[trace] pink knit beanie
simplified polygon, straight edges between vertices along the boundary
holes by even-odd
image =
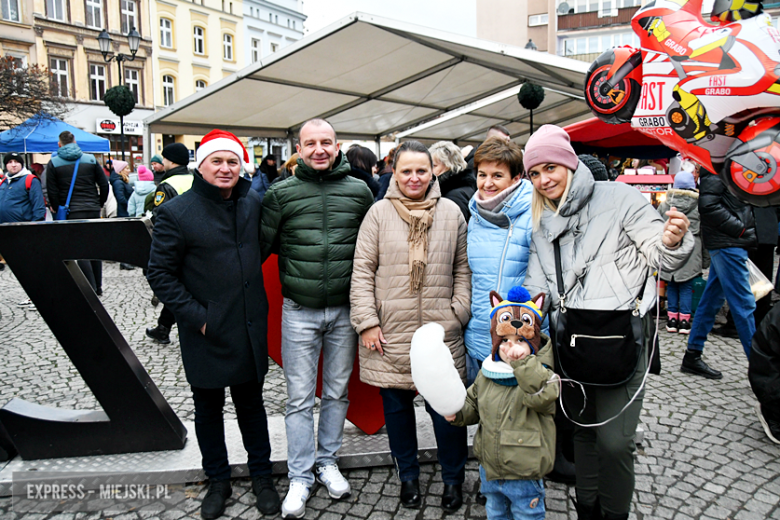
[[[138,168],[138,181],[153,181],[154,177],[153,173],[144,165],[140,165]]]
[[[523,158],[525,171],[529,172],[531,168],[539,164],[547,163],[563,165],[573,171],[577,169],[579,160],[570,143],[569,135],[560,127],[553,125],[542,125],[529,139],[525,146]]]

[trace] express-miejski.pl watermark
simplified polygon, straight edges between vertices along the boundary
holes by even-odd
[[[14,472],[12,476],[12,503],[13,511],[18,513],[35,512],[39,513],[61,511],[73,512],[86,511],[90,512],[99,511],[120,512],[144,510],[149,511],[162,511],[175,508],[178,503],[184,500],[183,485],[172,485],[161,481],[159,476],[144,474],[93,472],[50,472],[28,471],[26,472]]]

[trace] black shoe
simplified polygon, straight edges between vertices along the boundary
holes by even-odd
[[[421,507],[421,498],[418,478],[410,481],[401,482],[400,500],[403,507],[416,509]]]
[[[602,517],[600,517],[604,519],[602,520],[627,520],[628,518],[628,513],[620,514],[604,513]]]
[[[683,372],[702,376],[709,379],[722,379],[722,373],[709,367],[701,358],[702,352],[687,349],[682,361],[681,370]]]
[[[463,505],[462,486],[461,484],[453,485],[449,485],[445,484],[441,504],[442,509],[447,513],[454,513]]]
[[[714,327],[711,332],[716,335],[728,338],[735,338],[733,339],[740,338],[736,328],[732,326],[725,325],[720,327]]]
[[[170,329],[162,325],[158,325],[157,327],[153,328],[146,328],[146,335],[151,338],[162,344],[170,344],[170,337],[169,339]]]
[[[274,485],[273,480],[270,476],[257,476],[252,478],[252,488],[256,498],[256,508],[264,515],[274,515],[280,511],[281,507],[281,502],[280,497]]]
[[[154,308],[155,308],[159,305],[160,301],[158,297],[155,295],[152,296],[151,303]]]
[[[203,500],[201,507],[201,517],[206,520],[212,520],[222,516],[226,506],[226,500],[232,495],[232,488],[229,480],[209,481],[209,489]]]
[[[677,333],[682,334],[689,335],[691,331],[691,325],[689,321],[687,320],[683,320],[679,321]]]
[[[100,297],[101,296],[103,295],[103,291],[102,288],[97,288],[95,291],[96,295]]]
[[[672,318],[667,320],[666,329],[667,332],[678,332],[678,321],[676,318]]]
[[[0,262],[0,271],[3,271],[5,269],[6,265],[5,263]]]
[[[125,263],[120,263],[120,270],[133,270],[136,268],[133,265]]]

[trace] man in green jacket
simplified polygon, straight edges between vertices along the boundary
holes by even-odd
[[[264,260],[272,253],[278,254],[281,286],[284,298],[282,320],[282,357],[288,392],[285,422],[287,430],[289,491],[282,505],[282,517],[287,518],[302,518],[315,480],[326,486],[331,498],[340,499],[350,494],[350,486],[338,470],[336,452],[341,446],[348,404],[347,389],[359,341],[350,323],[349,293],[355,244],[361,222],[373,201],[372,193],[364,182],[348,176],[351,166],[340,151],[334,128],[324,119],[312,119],[301,127],[297,149],[300,156],[295,176],[271,186],[264,197],[261,239]],[[322,395],[317,441],[315,447],[313,413],[318,361],[322,351],[323,357]]]

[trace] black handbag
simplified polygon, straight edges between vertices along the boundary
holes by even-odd
[[[566,308],[559,243],[556,238],[554,245],[556,275],[559,295],[560,307],[554,329],[554,344],[558,371],[563,378],[577,381],[585,385],[607,387],[618,386],[626,383],[634,376],[642,353],[643,337],[642,321],[637,310],[590,310]]]

